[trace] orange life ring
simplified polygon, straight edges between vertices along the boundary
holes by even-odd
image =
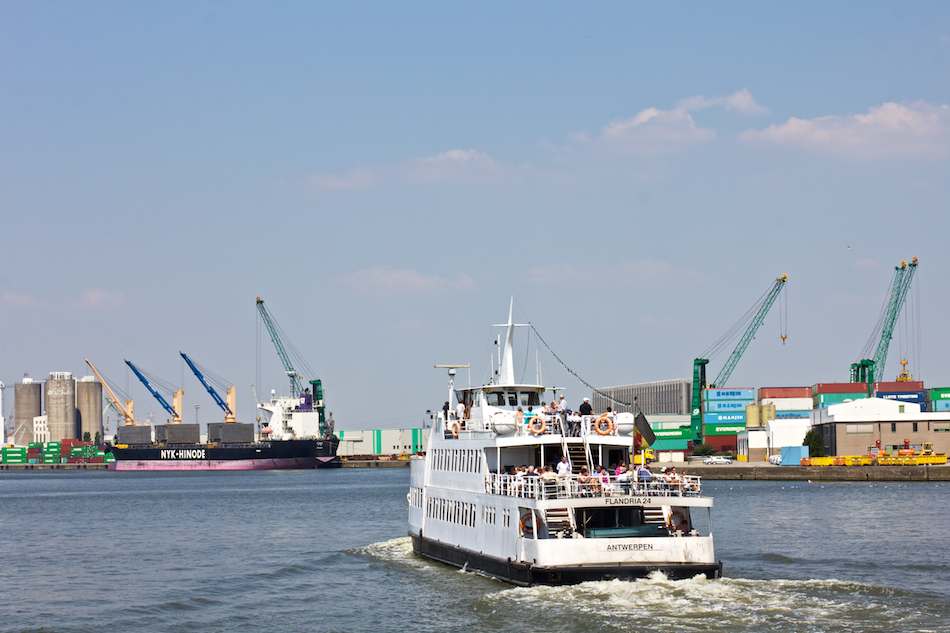
[[[453,422],[450,426],[450,430],[453,436],[456,440],[459,436],[459,434],[460,426],[458,422]]]
[[[688,527],[688,523],[684,513],[680,511],[672,511],[669,518],[668,523],[670,530],[686,532]],[[680,520],[674,524],[673,518],[678,516]]]
[[[604,436],[613,434],[614,428],[613,422],[610,419],[606,414],[602,414],[595,422],[594,428],[598,434]],[[606,423],[605,428],[602,423]]]
[[[523,534],[526,535],[533,536],[533,513],[527,513],[520,521],[520,527]]]
[[[544,419],[539,415],[534,415],[528,425],[529,430],[536,435],[540,435],[544,433],[546,429],[546,424]]]

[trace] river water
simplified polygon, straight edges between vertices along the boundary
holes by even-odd
[[[724,579],[669,581],[661,576],[635,582],[593,582],[564,588],[519,588],[414,557],[406,533],[408,469],[346,469],[325,471],[165,473],[66,472],[0,472],[0,631],[88,632],[281,631],[293,632],[406,631],[754,631],[950,631],[950,484],[889,484],[774,482],[705,482],[705,491],[714,496],[713,529],[718,557],[724,562]]]

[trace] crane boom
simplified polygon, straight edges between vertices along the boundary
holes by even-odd
[[[150,383],[138,368],[129,361],[125,360],[126,363],[140,380],[158,401],[161,405],[172,417],[173,424],[181,424],[181,416],[180,411],[176,411],[154,387]],[[175,399],[179,409],[181,408],[180,399],[181,389],[175,392]]]
[[[718,375],[714,385],[721,388],[725,386],[727,381],[742,355],[750,343],[759,327],[760,327],[787,280],[787,275],[783,274],[780,278],[776,278],[775,282],[743,336]]]
[[[226,421],[235,422],[235,415],[233,411],[206,379],[199,369],[185,353],[180,352],[180,354],[196,376],[212,397],[216,403],[226,414]]]
[[[304,389],[302,380],[295,370],[288,354],[281,340],[276,327],[271,316],[266,308],[262,299],[257,296],[256,303],[257,307],[262,319],[280,358],[291,384],[291,395],[297,397]]]
[[[757,311],[738,344],[719,373],[713,386],[724,387],[735,367],[761,325],[778,296],[787,281],[787,275],[783,274],[775,280],[774,284],[760,304]],[[702,440],[703,411],[702,406],[702,391],[706,386],[706,366],[710,360],[706,358],[694,359],[691,399],[691,423],[690,427],[694,443]],[[782,336],[784,342],[785,337],[784,332]]]
[[[102,376],[88,359],[84,357],[84,359],[90,367],[111,398],[113,404],[117,410],[125,419],[125,423],[130,426],[135,425],[134,416],[134,403],[132,399],[126,400],[126,406],[121,405],[119,398],[115,395],[107,381]]]
[[[902,261],[900,266],[895,267],[895,274],[888,303],[884,313],[880,337],[872,359],[863,359],[851,365],[851,382],[866,382],[869,396],[874,382],[878,382],[884,371],[889,347],[895,326],[907,296],[912,281],[918,265],[918,257],[913,257],[910,263]]]

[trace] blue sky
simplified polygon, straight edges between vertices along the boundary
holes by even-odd
[[[0,375],[6,384],[60,370],[85,375],[84,355],[125,388],[124,358],[173,383],[182,383],[181,349],[238,386],[239,419],[255,417],[250,383],[257,382],[255,296],[260,296],[327,387],[327,402],[341,428],[412,426],[444,399],[443,362],[487,366],[492,323],[503,321],[513,294],[518,321],[532,321],[558,354],[589,382],[610,385],[690,376],[691,363],[742,315],[780,274],[788,273],[788,341],[782,346],[777,311],[770,315],[730,379],[731,386],[782,386],[844,381],[872,331],[896,263],[919,256],[913,310],[891,347],[886,375],[898,373],[902,346],[916,375],[930,386],[950,386],[947,222],[950,194],[950,6],[945,3],[498,3],[7,2],[0,4]],[[258,392],[286,389],[276,355],[264,339]],[[219,416],[195,379],[184,375],[186,409],[202,403],[202,423]],[[546,357],[544,374],[579,402],[586,390]],[[140,416],[160,409],[132,376],[128,383]]]

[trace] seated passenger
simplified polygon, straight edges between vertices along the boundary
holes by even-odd
[[[620,487],[621,491],[625,494],[629,493],[633,475],[633,471],[632,469],[621,471],[615,478],[617,483]]]
[[[585,466],[581,471],[577,478],[578,485],[580,496],[586,497],[591,495],[591,477],[587,468]]]

